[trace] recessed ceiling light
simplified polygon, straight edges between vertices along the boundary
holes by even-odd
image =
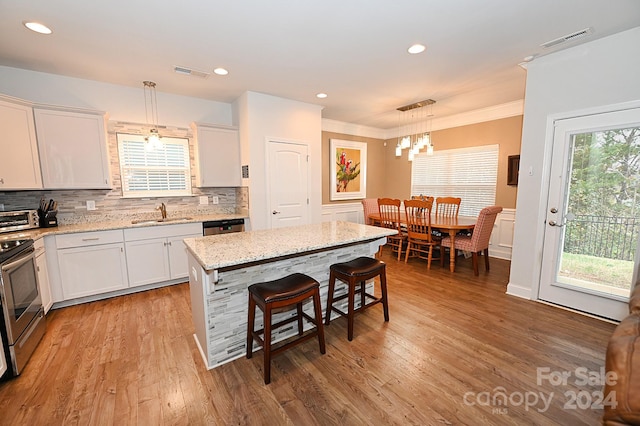
[[[219,67],[214,69],[213,72],[218,75],[226,75],[228,74],[228,70]]]
[[[322,98],[320,99],[327,98],[328,95],[325,93],[319,93],[315,96],[318,98]]]
[[[25,27],[35,32],[42,34],[51,34],[52,30],[43,24],[36,22],[30,22],[24,21],[23,24]]]
[[[426,49],[426,47],[424,45],[420,44],[415,44],[411,46],[410,46],[407,51],[411,54],[416,54],[424,52]]]

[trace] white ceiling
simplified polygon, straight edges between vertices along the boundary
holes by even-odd
[[[430,98],[437,101],[432,110],[437,118],[523,99],[526,71],[518,65],[526,55],[542,55],[629,29],[640,25],[640,1],[636,0],[310,0],[173,0],[145,1],[135,0],[85,1],[69,0],[0,0],[0,65],[27,69],[142,88],[142,80],[154,80],[159,91],[230,103],[247,90],[324,106],[322,117],[384,129],[398,126],[397,107]],[[174,65],[210,72],[216,67],[228,68],[230,74],[223,77],[213,74],[205,79],[175,74]],[[589,27],[594,31],[588,36],[547,50],[539,44]],[[36,20],[53,28],[53,35],[41,36],[24,28],[22,21]],[[427,45],[427,52],[411,56],[405,51],[413,42]],[[316,99],[317,92],[327,92],[328,99]]]

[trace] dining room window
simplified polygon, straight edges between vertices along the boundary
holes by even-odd
[[[122,193],[124,198],[164,196],[176,196],[191,195],[191,180],[188,138],[162,137],[162,145],[151,150],[145,148],[145,141],[142,135],[117,133],[122,186]]]
[[[466,148],[443,150],[436,150],[433,155],[421,154],[415,156],[412,166],[411,196],[423,195],[437,197],[452,196],[462,198],[459,212],[460,216],[477,216],[482,208],[495,204],[498,165],[499,145],[495,144]]]

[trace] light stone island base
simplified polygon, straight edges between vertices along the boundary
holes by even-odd
[[[300,272],[312,277],[320,283],[321,305],[325,316],[330,264],[348,261],[360,256],[373,257],[381,245],[385,244],[387,238],[379,238],[346,246],[293,256],[282,259],[267,260],[235,269],[205,270],[190,252],[189,260],[191,299],[195,330],[195,338],[206,365],[210,369],[244,356],[246,352],[247,317],[248,311],[248,285],[278,279],[295,272]],[[275,343],[298,333],[294,322],[292,324],[274,331],[272,338]],[[336,295],[346,294],[346,285],[337,280],[336,285]],[[294,314],[295,310],[274,315],[273,323]],[[256,310],[256,329],[263,328],[263,322],[261,312]],[[303,309],[313,317],[313,306],[310,299]],[[346,312],[346,298],[334,305]],[[370,293],[373,282],[366,285]],[[305,330],[310,328],[311,324],[305,322]],[[331,319],[340,317],[334,312]],[[359,298],[356,298],[356,308],[359,304]]]

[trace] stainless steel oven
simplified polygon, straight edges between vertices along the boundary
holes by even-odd
[[[1,310],[0,321],[3,337],[3,347],[8,363],[7,377],[19,375],[42,337],[46,328],[45,321],[38,284],[33,243],[30,238],[20,240],[8,240],[0,241],[0,306]]]

